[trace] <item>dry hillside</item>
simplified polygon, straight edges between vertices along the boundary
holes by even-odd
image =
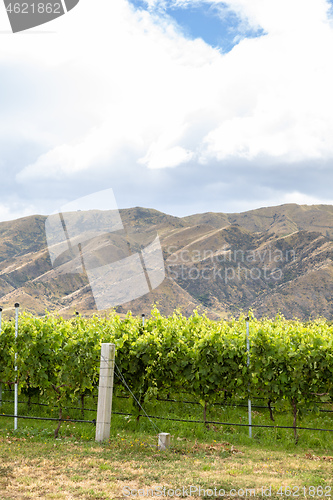
[[[179,218],[153,210],[138,207],[119,211],[126,231],[126,241],[134,253],[139,250],[141,234],[159,235],[163,250],[166,278],[155,290],[131,302],[119,306],[117,310],[122,314],[130,310],[135,314],[148,313],[153,303],[157,303],[160,310],[166,314],[171,314],[174,309],[180,308],[187,316],[196,308],[215,318],[226,318],[253,309],[257,316],[273,316],[280,311],[288,318],[297,317],[304,320],[322,315],[331,321],[333,314],[332,296],[333,288],[332,244],[333,234],[333,206],[322,205],[308,206],[289,204],[276,207],[263,208],[238,214],[208,213]],[[24,310],[43,315],[45,310],[56,311],[63,315],[72,315],[76,310],[86,314],[96,312],[96,305],[86,274],[79,271],[79,254],[76,258],[77,268],[75,273],[69,255],[62,257],[52,266],[46,240],[44,216],[32,216],[13,221],[0,223],[0,305],[9,312],[15,302],[19,302]],[[101,264],[107,256],[107,245],[100,240],[98,258]],[[92,216],[107,228],[107,212],[94,212]],[[108,243],[120,255],[122,240],[109,237]],[[83,228],[93,212],[81,212],[79,221]]]

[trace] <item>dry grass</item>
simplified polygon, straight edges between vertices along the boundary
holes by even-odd
[[[272,488],[272,498],[287,498],[277,494],[280,487],[333,487],[333,457],[315,455],[310,451],[296,455],[280,451],[262,450],[251,447],[235,447],[230,443],[219,443],[199,444],[184,439],[180,440],[174,439],[170,450],[164,453],[157,450],[155,445],[156,437],[145,437],[144,441],[129,437],[118,436],[105,444],[75,442],[67,439],[38,441],[34,439],[0,437],[0,500],[56,499],[63,500],[81,499],[92,500],[122,499],[129,490],[141,490],[140,494],[133,498],[152,496],[155,488],[165,488],[165,496],[168,489],[185,488],[185,492],[177,492],[185,497],[191,493],[193,498],[208,498],[210,493],[188,491],[191,486],[204,490],[217,488],[217,492],[223,488],[226,492],[225,498],[231,498],[228,493],[232,490],[256,488],[256,496],[262,497],[261,488]],[[299,498],[310,498],[306,491],[299,489]],[[241,498],[241,495],[234,494],[232,498]]]

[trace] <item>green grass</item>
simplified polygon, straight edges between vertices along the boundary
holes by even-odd
[[[310,449],[328,454],[333,448],[333,432],[298,430],[299,438],[296,445],[292,429],[262,428],[252,428],[252,439],[249,438],[247,407],[216,405],[208,407],[207,420],[229,423],[231,425],[203,424],[203,409],[201,405],[166,401],[148,402],[143,404],[147,414],[166,419],[151,419],[141,416],[138,423],[135,416],[112,414],[111,437],[125,431],[138,436],[147,436],[156,435],[160,432],[168,432],[179,439],[194,439],[200,442],[209,442],[213,440],[231,441],[236,445],[259,446],[289,451],[305,450]],[[18,430],[13,432],[13,418],[0,417],[0,435],[14,435],[18,437],[37,438],[52,438],[58,422],[18,419]],[[95,437],[95,426],[91,423],[63,422],[60,429],[59,437],[66,439],[71,438],[82,441],[93,441]],[[290,412],[274,411],[275,422],[271,422],[267,408],[254,408],[252,412],[252,424],[292,426],[292,416]],[[333,413],[305,413],[298,420],[297,426],[333,429]],[[40,416],[58,418],[58,408],[33,405],[29,409],[27,404],[19,404],[19,415]],[[80,409],[73,410],[72,407],[79,407],[79,402],[68,402],[68,408],[63,411],[63,418],[93,420],[97,413],[85,410],[83,417]],[[137,414],[131,399],[113,397],[113,411]],[[90,396],[85,399],[85,408],[96,409],[98,399]],[[0,409],[0,414],[13,414],[13,403],[3,403]],[[193,400],[189,395],[181,394],[176,396],[178,401]],[[3,400],[13,399],[13,393],[3,392]],[[198,420],[202,423],[192,423],[172,420],[170,419],[189,420]],[[332,410],[332,405],[326,404],[323,408]],[[263,401],[258,400],[252,404],[263,405]],[[38,402],[37,396],[33,396],[31,402]],[[19,401],[23,401],[27,398],[20,394]],[[235,424],[245,424],[244,428]]]
[[[22,437],[10,431],[0,435],[0,500],[15,499],[67,499],[72,498],[84,500],[100,499],[107,500],[125,498],[124,491],[146,492],[159,488],[171,490],[193,487],[192,498],[210,498],[210,489],[225,490],[225,498],[242,498],[241,495],[230,495],[230,490],[255,489],[257,497],[263,488],[271,488],[273,499],[284,498],[277,493],[281,487],[304,488],[314,487],[333,488],[332,462],[322,456],[300,450],[295,453],[252,444],[238,446],[233,439],[223,441],[216,435],[214,440],[200,442],[196,439],[173,437],[171,448],[165,452],[158,451],[156,435],[131,430],[124,428],[112,433],[109,441],[102,444],[67,436],[65,431],[57,441],[50,437],[43,438],[39,436]]]

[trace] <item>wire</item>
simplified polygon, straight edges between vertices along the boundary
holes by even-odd
[[[92,409],[79,407],[65,407],[62,409],[69,410],[76,410],[96,412],[97,411],[97,407],[96,409]],[[30,405],[44,406],[49,407],[58,408],[58,406],[56,405],[51,405],[44,403],[38,403],[30,402]],[[5,402],[10,403],[14,403],[14,401],[10,400],[2,400],[3,404]],[[26,401],[18,401],[18,404],[28,404],[28,402]],[[1,404],[1,400],[0,402]]]
[[[211,406],[225,406],[237,408],[248,408],[248,404],[236,404],[232,403],[216,402],[217,403],[212,403]],[[157,398],[157,401],[166,402],[176,403],[193,404],[199,405],[202,403],[195,401],[182,401],[170,399],[163,399]],[[269,409],[267,405],[266,406],[262,405],[251,405],[252,408],[266,409],[267,410]],[[333,413],[333,410],[324,410],[320,409],[319,412],[329,413]],[[126,398],[126,396],[117,396],[115,397],[122,398]],[[272,410],[275,409],[275,406],[271,405]],[[323,402],[319,402],[316,404],[324,404]],[[304,410],[308,412],[314,411],[312,410]],[[265,399],[263,398],[255,398],[258,399]],[[328,402],[326,403],[333,404],[329,402]],[[288,412],[284,412],[282,413],[286,413]]]
[[[248,404],[239,404],[219,402],[220,403],[212,403],[211,407],[212,406],[225,406],[237,408],[248,408]],[[157,398],[157,401],[163,402],[178,403],[200,405],[201,403],[194,401],[185,401],[170,399],[163,399]],[[69,410],[76,410],[96,412],[98,408],[93,409],[78,407],[64,407],[64,409]],[[262,409],[269,410],[268,406],[260,405],[252,405],[252,408]],[[30,405],[33,405],[50,407],[51,405],[45,403],[41,403],[31,402]],[[0,400],[0,407],[2,403],[14,403],[14,400]],[[119,396],[113,395],[113,398],[124,399],[129,399],[129,396]],[[326,413],[333,413],[333,410],[327,410],[319,409],[319,412]],[[18,404],[28,404],[28,401],[18,401]],[[279,413],[287,413],[287,411],[279,411]],[[314,410],[303,410],[307,412],[311,412]],[[58,408],[57,404],[52,406],[55,408]],[[274,410],[276,406],[271,406],[272,410]],[[323,404],[323,402],[318,402],[318,404]],[[99,397],[94,395],[93,395],[93,397]]]
[[[151,419],[158,419],[163,420],[183,422],[190,423],[200,423],[230,426],[247,427],[263,428],[282,429],[292,429],[303,430],[318,431],[333,432],[333,429],[312,428],[306,427],[281,426],[275,425],[271,425],[251,424],[251,426],[248,424],[233,423],[227,422],[211,421],[193,420],[170,418],[149,415],[143,410],[145,414],[140,416],[148,418],[154,427],[161,433],[160,429],[153,423]],[[37,420],[62,422],[66,422],[91,423],[96,425],[96,420],[68,419],[60,419],[48,417],[35,417],[23,416],[8,414],[0,414],[0,417],[5,417]],[[117,412],[111,412],[115,415],[132,416],[136,416],[129,413]]]
[[[115,366],[117,370],[119,373],[119,375],[116,374],[125,386],[140,408],[144,412],[145,416],[149,419],[151,423],[160,434],[161,431],[154,423],[149,417],[144,409],[140,403],[130,389],[125,380],[119,368],[115,362]]]
[[[231,423],[226,422],[210,421],[203,422],[202,420],[190,420],[170,418],[149,415],[145,413],[146,414],[140,416],[148,418],[157,430],[161,432],[150,419],[156,419],[174,421],[184,422],[189,423],[200,423],[231,426],[245,427],[249,427],[249,424]],[[309,430],[316,431],[320,431],[333,432],[333,429],[310,428],[306,427],[280,426],[269,425],[251,424],[251,427],[260,428],[285,429]],[[68,422],[91,423],[96,424],[96,419],[90,420],[62,419],[52,418],[34,417],[24,416],[16,416],[18,418],[39,420]],[[136,416],[128,413],[116,412],[112,412],[112,414],[122,415],[129,416]],[[0,414],[1,417],[7,417],[14,418],[15,415],[7,414]]]
[[[144,417],[159,419],[164,420],[176,421],[190,423],[200,423],[221,425],[234,426],[249,427],[249,424],[232,423],[224,422],[212,421],[208,421],[204,422],[203,420],[190,420],[170,418],[162,417],[158,416],[144,415],[140,415]],[[251,424],[250,428],[251,427],[263,428],[284,429],[292,429],[305,430],[322,431],[333,432],[333,429],[325,429],[313,428],[303,427],[283,426],[265,425],[255,424]],[[116,412],[111,412],[114,414],[124,415],[131,416],[136,416],[132,414]]]
[[[91,420],[86,420],[68,419],[70,418],[63,419],[47,417],[39,417],[27,416],[23,416],[8,414],[0,414],[0,417],[6,417],[17,418],[28,419],[39,420],[63,422],[72,422],[91,423],[96,424],[96,420],[95,419]]]

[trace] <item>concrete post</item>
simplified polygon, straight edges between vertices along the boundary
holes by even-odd
[[[114,377],[115,353],[115,344],[102,343],[101,350],[100,371],[97,414],[95,440],[100,442],[109,439],[110,435],[111,413],[112,405],[113,381]]]
[[[159,433],[158,436],[158,449],[162,451],[164,451],[169,448],[170,444],[170,434],[168,433]]]

